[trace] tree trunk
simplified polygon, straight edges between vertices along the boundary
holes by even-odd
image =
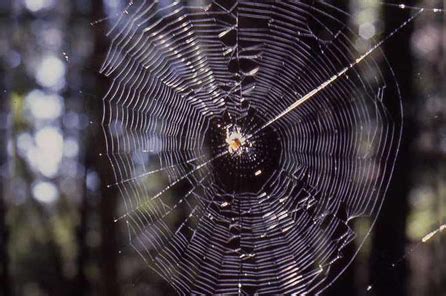
[[[85,273],[86,265],[88,261],[89,255],[89,249],[87,243],[86,237],[88,228],[87,227],[89,213],[88,196],[88,190],[84,184],[84,195],[82,199],[81,203],[79,207],[79,214],[80,218],[79,225],[76,230],[76,235],[78,248],[78,252],[76,261],[77,269],[74,291],[73,295],[86,295],[89,290],[90,284]],[[85,181],[86,183],[87,170],[85,170]]]
[[[370,261],[370,274],[372,286],[375,295],[389,295],[398,296],[407,295],[407,288],[408,268],[405,260],[401,260],[405,254],[406,240],[406,229],[408,209],[408,196],[411,185],[410,175],[413,165],[411,152],[415,138],[414,109],[416,97],[413,87],[413,66],[410,41],[413,30],[412,22],[384,44],[384,52],[396,74],[404,104],[404,112],[405,116],[403,134],[398,158],[396,164],[395,172],[380,214],[374,228]],[[407,20],[413,11],[406,9],[400,9],[384,4],[383,9],[385,25],[385,36],[389,35],[392,31]],[[405,5],[415,5],[414,1],[406,1]],[[385,73],[388,80],[392,79],[391,73]]]
[[[1,91],[0,94],[0,295],[10,295],[11,293],[10,289],[9,266],[8,243],[8,239],[9,233],[6,221],[6,213],[7,215],[5,192],[6,194],[6,186],[8,179],[6,175],[7,169],[7,159],[8,155],[7,151],[8,135],[8,124],[9,95],[5,91]],[[4,72],[0,69],[0,89],[4,90],[6,82]]]
[[[79,142],[84,143],[82,150],[80,154],[79,162],[83,164],[85,168],[84,171],[83,194],[78,206],[79,223],[75,230],[75,234],[77,246],[76,269],[76,274],[71,291],[71,295],[88,295],[92,294],[91,288],[92,286],[86,272],[91,256],[91,250],[87,243],[87,235],[91,212],[90,201],[92,198],[89,194],[87,186],[87,179],[88,169],[94,167],[94,155],[92,155],[91,149],[87,146],[91,140],[88,135],[79,137]],[[86,20],[90,21],[94,18],[92,8],[86,12],[79,8],[75,2],[71,2],[69,26],[74,29],[77,24]],[[80,80],[82,89],[87,85],[90,80],[91,73],[82,73],[84,69],[80,69],[78,65],[71,65],[72,76],[74,81]],[[91,56],[82,57],[84,62],[91,63],[94,59],[94,53],[91,53]],[[74,93],[80,91],[70,89],[68,97],[78,99]],[[70,35],[70,43],[74,45],[76,36]],[[90,34],[93,34],[93,27]],[[88,101],[88,98],[83,99]]]
[[[10,295],[12,294],[10,282],[9,269],[8,239],[9,235],[8,226],[6,222],[6,216],[7,212],[5,195],[6,191],[6,185],[8,181],[7,167],[8,159],[8,154],[7,150],[9,131],[9,97],[8,84],[6,76],[7,61],[2,59],[0,62],[0,295]],[[7,0],[0,4],[0,27],[2,42],[8,44],[9,38],[8,40],[6,29],[11,27],[10,25],[11,21],[10,16],[12,13],[12,5],[11,1]]]
[[[92,119],[93,123],[90,129],[88,148],[87,162],[91,163],[91,168],[86,167],[97,172],[100,179],[100,196],[98,213],[99,217],[101,243],[99,253],[99,262],[101,274],[100,283],[100,294],[109,296],[120,295],[118,280],[118,258],[117,235],[118,227],[114,220],[116,218],[118,195],[116,188],[108,188],[107,185],[114,183],[114,178],[112,168],[109,163],[107,157],[104,153],[106,144],[100,123],[102,116],[102,99],[88,97],[86,103]],[[91,69],[97,73],[94,79],[93,92],[100,97],[105,94],[107,83],[104,77],[100,75],[98,71],[106,53],[108,41],[106,38],[107,22],[98,22],[93,28],[94,40],[94,51],[92,55],[91,65]],[[92,0],[92,21],[105,18],[103,0]]]

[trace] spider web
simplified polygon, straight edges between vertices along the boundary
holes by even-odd
[[[402,112],[398,86],[378,44],[364,53],[355,48],[356,35],[343,21],[345,14],[327,2],[303,1],[140,1],[130,4],[109,33],[112,42],[101,72],[113,80],[104,100],[103,125],[107,143],[107,155],[113,167],[117,187],[123,197],[125,210],[116,221],[127,221],[131,244],[148,264],[180,293],[229,294],[319,294],[337,278],[353,258],[344,258],[343,249],[358,236],[352,228],[352,218],[369,217],[374,221],[380,209],[392,172],[401,134]]]

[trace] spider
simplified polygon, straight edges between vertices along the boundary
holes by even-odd
[[[242,134],[240,129],[239,127],[235,127],[230,130],[228,127],[226,130],[226,140],[225,140],[228,145],[228,149],[229,153],[234,154],[240,155],[243,151],[243,149],[247,142],[246,137]]]

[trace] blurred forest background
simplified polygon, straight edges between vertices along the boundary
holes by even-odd
[[[173,294],[172,290],[149,270],[128,243],[128,234],[122,225],[113,222],[123,204],[117,192],[105,185],[113,183],[112,172],[106,159],[100,157],[104,144],[100,121],[103,95],[109,82],[98,71],[108,45],[106,30],[124,10],[128,2],[116,0],[0,0],[0,295],[156,295]],[[405,125],[400,154],[393,179],[378,222],[354,262],[326,295],[446,295],[446,230],[423,243],[423,237],[446,223],[446,28],[444,12],[425,11],[413,23],[396,34],[382,47],[396,73],[402,92],[405,115]],[[406,8],[370,0],[337,1],[338,6],[350,12],[351,18],[344,20],[356,29],[368,45],[373,44],[405,21],[416,10],[408,9],[409,5],[430,8],[443,8],[443,1],[405,1]],[[370,221],[359,220],[356,231],[366,231]]]

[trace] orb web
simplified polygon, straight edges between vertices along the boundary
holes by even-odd
[[[401,101],[396,81],[379,47],[374,47],[365,54],[356,50],[355,41],[359,38],[343,21],[345,14],[327,2],[307,1],[217,1],[138,1],[129,6],[109,33],[111,44],[101,72],[110,78],[111,85],[104,99],[103,125],[107,143],[107,155],[113,167],[117,186],[123,198],[124,208],[117,221],[126,221],[131,244],[147,264],[182,294],[319,294],[336,279],[353,258],[342,261],[345,247],[357,237],[351,221],[358,217],[376,218],[391,176],[401,134]]]

